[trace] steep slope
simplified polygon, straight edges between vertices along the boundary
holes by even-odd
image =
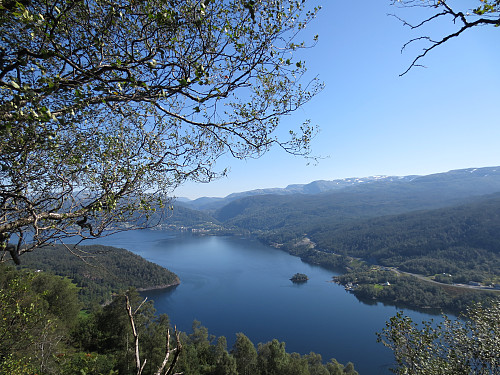
[[[375,182],[383,182],[411,180],[419,176],[406,176],[402,177],[396,176],[372,176],[360,178],[348,178],[329,181],[323,180],[319,180],[306,184],[297,184],[289,185],[285,188],[273,188],[259,189],[235,193],[233,193],[223,198],[215,197],[202,197],[194,200],[190,200],[183,198],[179,198],[177,203],[188,208],[207,211],[215,211],[232,202],[241,198],[268,195],[279,195],[308,194],[318,194],[331,191],[336,191],[363,184]]]
[[[208,223],[219,224],[217,220],[207,212],[188,208],[176,201],[172,206],[168,206],[161,208],[157,207],[155,211],[152,211],[148,217],[137,217],[134,222],[134,224],[141,225],[154,226],[158,224],[172,228],[181,227],[194,227],[203,226]]]

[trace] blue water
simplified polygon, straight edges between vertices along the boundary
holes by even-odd
[[[232,237],[193,236],[186,234],[149,230],[120,233],[94,242],[125,248],[176,273],[181,278],[181,284],[175,288],[147,292],[143,294],[153,300],[158,313],[167,313],[172,323],[183,331],[190,332],[193,320],[199,320],[214,335],[227,337],[229,346],[233,345],[236,332],[244,332],[254,343],[271,341],[273,337],[286,342],[287,351],[305,354],[313,351],[322,355],[324,361],[335,358],[342,363],[353,362],[361,375],[376,374],[388,374],[393,361],[392,352],[376,342],[376,333],[383,329],[387,320],[402,309],[380,303],[369,305],[360,302],[340,286],[331,282],[333,272],[317,266],[310,265],[282,251],[265,246],[255,240]],[[405,309],[406,314],[416,321],[429,320],[437,317]],[[288,279],[297,272],[309,275],[309,281],[303,284],[294,284]]]

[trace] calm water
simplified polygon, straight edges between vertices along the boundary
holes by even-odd
[[[244,332],[254,343],[271,341],[273,337],[286,342],[287,351],[305,354],[313,351],[322,355],[324,361],[335,358],[342,363],[353,362],[361,375],[391,373],[388,369],[392,363],[392,353],[381,344],[376,343],[375,332],[383,330],[386,321],[400,309],[380,304],[368,305],[360,302],[340,286],[330,282],[334,272],[304,263],[298,258],[248,239],[231,237],[200,237],[161,231],[146,230],[121,233],[107,238],[99,239],[100,243],[125,248],[151,261],[166,267],[176,273],[181,278],[181,284],[175,288],[144,293],[150,299],[154,299],[157,312],[169,314],[172,324],[189,333],[194,319],[201,321],[211,334],[227,337],[229,346],[233,345],[236,332]],[[310,280],[306,284],[295,285],[288,279],[296,272],[308,274]],[[413,311],[404,311],[416,321],[427,320],[437,317]]]

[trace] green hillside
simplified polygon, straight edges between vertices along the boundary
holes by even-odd
[[[231,202],[215,212],[215,218],[225,225],[249,232],[271,246],[278,247],[307,261],[347,273],[337,280],[345,285],[354,283],[360,287],[351,289],[359,298],[377,299],[413,307],[426,307],[445,308],[457,311],[475,301],[495,298],[488,288],[477,290],[467,287],[458,287],[449,284],[479,283],[483,285],[500,284],[500,176],[496,167],[453,171],[429,176],[362,183],[331,192],[316,194],[265,195],[245,197]],[[397,267],[396,272],[386,267]],[[419,274],[419,279],[408,274]]]
[[[426,275],[449,274],[449,282],[467,282],[471,281],[492,282],[500,277],[500,193],[479,199],[475,203],[440,209],[423,211],[359,221],[339,227],[334,225],[321,227],[309,234],[318,247],[339,254],[362,258],[387,266],[395,266],[404,271]]]
[[[110,300],[112,294],[127,290],[132,287],[139,289],[159,288],[179,284],[179,278],[175,274],[164,268],[126,250],[107,246],[97,245],[78,246],[68,245],[68,248],[62,245],[57,245],[38,249],[32,253],[24,253],[22,267],[53,273],[71,278],[80,289],[80,299],[88,306],[91,302],[104,303]]]

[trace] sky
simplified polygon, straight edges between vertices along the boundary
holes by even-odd
[[[303,34],[305,40],[319,33],[319,41],[314,48],[301,51],[298,57],[305,60],[310,76],[318,76],[325,85],[325,89],[298,111],[282,120],[281,127],[285,130],[296,128],[307,118],[321,130],[311,143],[312,154],[321,158],[317,164],[275,148],[259,159],[237,160],[227,157],[219,160],[218,168],[229,167],[228,176],[207,184],[186,183],[174,192],[174,196],[195,199],[203,196],[223,197],[231,193],[263,188],[284,187],[290,184],[305,184],[313,181],[379,175],[424,175],[457,169],[500,165],[500,106],[498,102],[500,95],[500,47],[500,28],[486,27],[475,28],[435,49],[422,61],[426,68],[415,67],[404,76],[399,77],[423,48],[424,44],[412,44],[401,54],[401,47],[410,39],[427,34],[434,36],[444,35],[453,25],[452,19],[443,19],[424,30],[411,30],[389,14],[394,14],[416,23],[423,15],[419,9],[399,9],[393,6],[391,0],[360,0],[356,1],[308,0],[309,6],[321,5],[322,9]],[[475,0],[454,0],[462,9],[472,8],[479,2]]]

